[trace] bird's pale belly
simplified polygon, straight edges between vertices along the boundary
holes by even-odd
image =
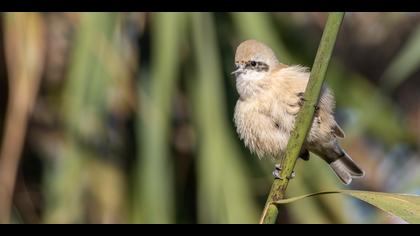
[[[250,151],[258,155],[259,158],[277,158],[282,156],[288,141],[289,137],[289,133],[283,131],[268,117],[257,113],[249,112],[242,112],[239,108],[235,113],[235,123],[237,130],[237,132],[242,140],[243,140],[246,147],[250,149]]]

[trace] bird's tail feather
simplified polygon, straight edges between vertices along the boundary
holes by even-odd
[[[331,168],[332,168],[337,176],[341,179],[343,183],[348,184],[350,184],[353,178],[359,178],[364,176],[364,172],[363,171],[351,158],[348,154],[343,151],[344,155],[338,159],[330,163]]]

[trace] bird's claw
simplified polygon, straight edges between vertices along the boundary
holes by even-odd
[[[294,178],[296,175],[295,171],[292,171],[291,175],[288,177],[287,177],[289,180]]]
[[[276,164],[275,166],[275,170],[273,171],[273,175],[275,178],[276,179],[283,179],[280,176],[281,171],[282,169],[280,165],[281,164]],[[289,180],[293,179],[296,175],[295,171],[292,171],[291,175],[287,177],[285,177]]]
[[[282,169],[280,165],[281,164],[276,164],[275,166],[275,170],[273,171],[273,175],[275,178],[276,179],[281,179],[280,174]]]

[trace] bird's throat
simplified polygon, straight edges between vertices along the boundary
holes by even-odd
[[[264,78],[266,74],[267,73],[258,72],[250,71],[252,72],[247,72],[239,74],[236,79],[236,87],[241,99],[246,99],[255,95],[261,92],[261,87],[260,87],[258,82]]]

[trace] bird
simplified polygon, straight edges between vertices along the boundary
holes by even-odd
[[[286,147],[295,123],[296,116],[305,101],[304,94],[310,75],[310,68],[300,65],[287,65],[280,62],[271,48],[256,40],[252,39],[241,42],[235,52],[235,69],[232,73],[235,78],[236,89],[239,96],[234,109],[234,123],[239,137],[250,151],[261,159],[268,158],[274,160],[284,157]],[[364,176],[364,172],[339,144],[339,139],[345,138],[345,134],[334,118],[335,100],[332,92],[325,84],[321,91],[320,98],[316,106],[313,123],[300,152],[300,157],[305,160],[309,160],[309,152],[314,153],[325,161],[344,184],[350,184],[353,178],[359,178]],[[279,173],[272,173],[279,179]],[[276,170],[281,171],[280,167],[276,165]]]

